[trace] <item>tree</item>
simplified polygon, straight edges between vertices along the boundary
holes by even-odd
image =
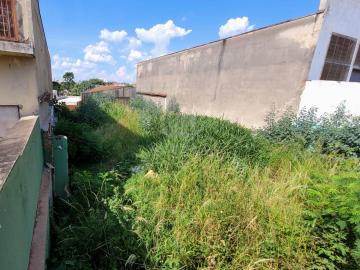
[[[100,79],[95,78],[93,79],[82,81],[74,86],[71,90],[71,94],[74,95],[81,95],[81,93],[85,91],[97,87],[95,86],[106,85],[106,84],[107,83]]]
[[[52,83],[53,85],[53,90],[55,90],[60,91],[61,89],[61,84],[58,82],[57,81],[53,81]]]
[[[66,72],[63,76],[63,82],[61,84],[61,88],[62,90],[66,90],[71,91],[72,89],[76,84],[74,79],[75,79],[74,73],[72,72]]]
[[[63,78],[64,82],[73,83],[75,83],[74,80],[75,77],[73,72],[66,72],[63,76]]]

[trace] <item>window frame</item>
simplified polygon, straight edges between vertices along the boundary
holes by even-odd
[[[320,76],[320,80],[331,81],[335,81],[333,80],[322,79],[326,64],[331,63],[330,61],[327,61],[327,57],[331,44],[332,37],[334,36],[351,40],[355,43],[352,52],[351,60],[349,65],[348,66],[349,69],[348,69],[346,77],[342,80],[341,81],[349,82],[349,81],[351,77],[354,64],[356,55],[359,49],[359,44],[358,39],[345,35],[334,32],[332,32],[329,39],[326,52],[324,61],[322,66],[322,70]],[[342,65],[339,62],[338,65]],[[347,65],[343,64],[343,66],[347,66]],[[331,64],[335,64],[337,63],[333,63]]]
[[[5,37],[0,35],[0,41],[7,41],[18,42],[19,40],[19,31],[17,17],[17,9],[16,11],[17,0],[10,0],[11,4],[10,9],[11,7],[11,17],[13,24],[14,37]],[[8,0],[4,0],[6,1]]]

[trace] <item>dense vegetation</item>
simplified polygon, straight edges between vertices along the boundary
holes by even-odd
[[[72,196],[64,201],[57,201],[54,225],[55,230],[52,263],[56,265],[62,264],[69,269],[317,269],[360,269],[360,182],[359,161],[360,129],[359,120],[347,115],[342,107],[332,116],[317,118],[313,110],[301,113],[299,117],[288,112],[279,118],[274,114],[269,115],[266,128],[255,133],[230,122],[206,117],[183,115],[176,112],[162,112],[153,104],[137,99],[132,101],[131,108],[108,101],[90,100],[73,113],[59,106],[59,119],[56,132],[69,137],[72,178]]]
[[[53,89],[58,91],[59,96],[65,95],[80,96],[82,92],[94,88],[98,86],[112,84],[112,82],[107,82],[103,80],[96,78],[94,78],[77,82],[76,83],[74,73],[70,72],[66,72],[63,76],[61,81],[53,81]]]

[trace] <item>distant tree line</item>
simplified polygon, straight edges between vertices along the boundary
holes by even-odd
[[[53,81],[53,90],[57,90],[59,95],[72,95],[76,96],[81,95],[81,93],[89,89],[91,89],[97,86],[111,84],[111,83],[103,81],[103,80],[95,78],[78,82],[78,84],[75,80],[75,77],[73,72],[66,72],[63,76],[61,81]]]

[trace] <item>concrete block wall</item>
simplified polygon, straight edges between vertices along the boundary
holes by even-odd
[[[137,91],[144,93],[151,99],[151,94],[162,93],[166,95],[167,99],[175,99],[183,113],[198,114],[223,118],[242,124],[248,127],[258,127],[263,125],[265,117],[274,106],[281,110],[292,106],[296,111],[299,107],[300,99],[307,78],[323,20],[323,13],[317,13],[306,17],[258,30],[165,56],[143,62],[138,65],[137,76]]]

